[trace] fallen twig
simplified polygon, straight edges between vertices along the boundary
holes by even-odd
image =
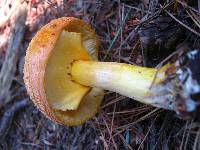
[[[13,118],[16,112],[26,107],[26,105],[27,107],[29,103],[28,102],[28,98],[25,99],[15,103],[13,106],[6,111],[5,112],[1,120],[0,125],[0,143],[3,142],[3,141],[8,133],[9,130],[12,123]]]
[[[25,28],[25,24],[27,12],[25,5],[22,5],[17,11],[16,13],[15,26],[14,26],[9,39],[8,43],[8,47],[6,51],[6,56],[1,69],[0,72],[0,101],[4,100],[4,102],[10,101],[9,100],[9,92],[13,79],[16,70],[17,56],[18,50],[21,44],[22,39],[23,39]]]
[[[2,28],[8,23],[10,19],[16,11],[17,8],[19,8],[22,2],[22,0],[16,0],[12,2],[12,6],[10,10],[9,10],[7,15],[4,14],[7,8],[7,6],[8,8],[11,2],[9,1],[5,1],[4,4],[5,6],[1,8],[0,13],[0,28]]]

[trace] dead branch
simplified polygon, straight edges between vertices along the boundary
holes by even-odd
[[[28,102],[28,98],[25,99],[20,101],[15,103],[15,104],[6,111],[5,112],[1,120],[0,125],[0,144],[3,141],[7,134],[11,126],[13,118],[16,112],[26,107],[26,105],[27,107],[29,103]]]
[[[21,44],[22,39],[23,39],[25,28],[25,24],[27,12],[25,5],[22,5],[16,12],[15,26],[13,27],[8,43],[8,47],[6,51],[6,56],[2,66],[2,68],[0,71],[0,100],[1,102],[3,98],[4,100],[4,102],[9,101],[9,91],[16,69],[17,58],[18,50]]]
[[[9,1],[4,1],[4,8],[3,6],[0,10],[0,28],[2,28],[8,23],[10,19],[16,11],[16,9],[20,7],[20,5],[22,2],[22,0],[16,0],[12,2],[12,6],[10,10],[9,11],[5,10],[10,7],[9,6],[11,2]],[[9,13],[6,15],[3,14],[7,11]]]

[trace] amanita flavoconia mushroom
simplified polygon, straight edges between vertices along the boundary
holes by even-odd
[[[141,67],[122,63],[108,62],[98,62],[98,41],[92,28],[82,20],[71,17],[63,17],[52,21],[48,24],[41,28],[31,41],[26,53],[24,71],[24,79],[27,90],[31,98],[37,107],[50,119],[58,123],[66,125],[77,125],[81,124],[96,114],[99,108],[104,95],[104,93],[102,89],[109,90],[134,99],[144,103],[168,109],[173,109],[173,105],[170,104],[171,94],[162,93],[154,88],[150,89],[152,83],[157,70],[152,68]],[[155,79],[155,84],[157,85],[163,82],[166,77],[166,70],[174,67],[167,65],[160,69]],[[159,93],[160,95],[156,97]]]

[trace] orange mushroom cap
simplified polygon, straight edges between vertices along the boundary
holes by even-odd
[[[34,103],[43,114],[51,120],[64,125],[79,125],[81,124],[96,114],[98,110],[104,95],[103,89],[93,88],[81,85],[71,80],[70,71],[72,62],[76,60],[97,60],[98,56],[98,41],[95,35],[95,33],[90,26],[83,21],[79,19],[71,17],[63,17],[52,21],[48,24],[44,26],[39,30],[30,43],[25,56],[24,75],[24,81],[29,95]]]

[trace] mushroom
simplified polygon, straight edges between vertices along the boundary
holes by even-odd
[[[24,80],[28,93],[35,104],[41,112],[50,119],[60,124],[67,125],[80,125],[95,115],[98,111],[104,96],[104,90],[109,90],[139,101],[143,103],[150,104],[155,106],[173,110],[173,106],[171,103],[172,95],[168,93],[163,93],[162,88],[149,88],[154,80],[154,85],[159,85],[165,81],[167,70],[174,67],[174,65],[166,65],[158,71],[154,68],[149,68],[126,64],[125,63],[107,62],[98,62],[98,41],[94,32],[90,25],[79,19],[71,17],[65,17],[53,20],[39,30],[30,43],[25,56],[24,75]]]

